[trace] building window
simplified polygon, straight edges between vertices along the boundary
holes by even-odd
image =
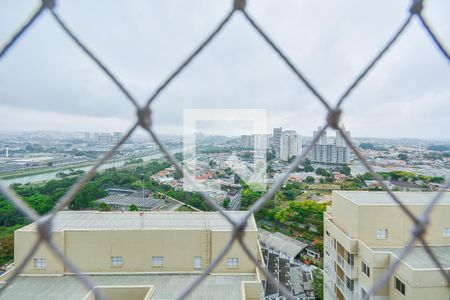
[[[443,237],[448,238],[450,237],[450,227],[446,227],[448,228],[444,228],[443,233]]]
[[[195,256],[194,259],[194,269],[199,270],[197,269],[201,269],[202,263],[202,257],[200,256]]]
[[[370,277],[370,270],[369,266],[367,266],[365,262],[361,261],[361,269],[364,274],[368,277]]]
[[[369,297],[368,293],[364,290],[365,289],[361,287],[361,298],[364,299],[368,299]]]
[[[397,289],[401,294],[405,295],[405,284],[400,280],[396,277],[394,277],[395,283],[395,289]]]
[[[45,258],[34,258],[34,268],[37,269],[45,269],[46,267],[46,262]]]
[[[326,229],[326,235],[329,236],[330,236],[330,234]]]
[[[376,233],[376,238],[379,239],[387,239],[388,235],[388,229],[378,229]]]
[[[350,291],[354,291],[354,280],[352,280],[347,277],[346,278],[346,285],[349,290]]]
[[[123,263],[123,257],[121,256],[112,256],[111,259],[111,263],[112,267],[122,267]]]
[[[352,266],[354,265],[354,254],[347,253],[347,263]]]
[[[164,263],[164,257],[162,256],[152,256],[152,267],[162,267]]]
[[[238,268],[239,264],[239,259],[236,257],[231,257],[233,258],[228,258],[227,260],[227,264],[228,268]]]

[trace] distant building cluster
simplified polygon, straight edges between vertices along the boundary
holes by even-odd
[[[268,140],[269,138],[267,134],[254,134],[252,135],[241,135],[241,146],[244,148],[251,148],[263,150],[267,149],[268,145]]]
[[[94,132],[96,133],[85,132],[85,142],[88,143],[99,143],[104,144],[115,143],[119,142],[122,137],[123,137],[123,133],[122,132],[104,133]]]
[[[327,136],[327,132],[325,131],[314,146],[312,150],[309,155],[309,159],[314,163],[328,164],[345,165],[350,163],[351,157],[351,151],[347,144],[346,144],[342,135],[340,132],[336,132],[336,136],[334,140],[330,144],[330,142]],[[315,138],[319,133],[322,127],[319,127],[318,130],[313,132],[313,138]],[[350,136],[350,132],[346,131],[346,135]]]
[[[300,135],[298,135],[296,131],[292,130],[287,130],[283,131],[281,127],[273,129],[273,146],[275,153],[275,158],[283,161],[287,161],[293,157],[301,154],[302,150],[302,139]]]

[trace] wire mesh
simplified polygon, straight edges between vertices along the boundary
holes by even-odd
[[[60,250],[52,241],[52,222],[56,214],[65,207],[69,205],[77,194],[92,177],[98,168],[110,158],[114,153],[131,135],[139,126],[146,130],[168,159],[195,187],[196,181],[184,167],[167,149],[153,129],[151,105],[178,75],[188,66],[231,20],[234,14],[241,13],[255,31],[280,58],[326,109],[327,113],[325,126],[313,140],[308,148],[289,165],[287,170],[280,179],[265,193],[254,204],[242,220],[234,222],[213,199],[204,193],[200,193],[205,202],[213,209],[217,210],[233,227],[232,236],[220,253],[196,280],[190,283],[176,299],[184,299],[200,284],[226,254],[236,240],[258,269],[264,274],[270,283],[277,286],[285,298],[293,299],[293,295],[268,272],[243,241],[247,222],[253,213],[258,212],[263,206],[281,187],[284,181],[306,157],[325,130],[329,127],[340,132],[347,144],[373,177],[389,194],[402,210],[413,222],[410,239],[398,257],[367,293],[369,298],[383,287],[395,271],[401,260],[409,254],[416,242],[420,242],[445,279],[450,283],[450,275],[442,266],[425,240],[424,235],[429,224],[430,212],[442,196],[444,190],[449,188],[450,180],[431,201],[421,215],[417,218],[396,195],[391,192],[380,177],[340,126],[341,107],[345,100],[373,68],[395,44],[409,26],[413,18],[417,17],[433,43],[448,62],[450,62],[449,54],[423,15],[423,0],[415,0],[409,8],[407,18],[391,38],[361,72],[338,99],[336,106],[331,105],[293,63],[247,12],[245,0],[235,0],[231,9],[212,32],[152,93],[145,105],[141,106],[121,82],[73,31],[66,24],[55,9],[57,1],[43,0],[32,15],[2,47],[0,53],[0,60],[19,43],[20,39],[42,14],[48,11],[57,24],[84,53],[105,73],[136,109],[136,121],[119,142],[99,159],[71,188],[58,202],[50,214],[41,217],[7,186],[0,181],[0,192],[25,216],[31,221],[37,222],[39,237],[21,264],[16,267],[13,275],[0,290],[0,294],[14,281],[42,243],[46,243],[57,257],[75,274],[82,284],[95,292],[97,299],[106,299],[95,286]]]

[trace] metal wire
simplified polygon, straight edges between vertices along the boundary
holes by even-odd
[[[385,285],[401,262],[411,251],[417,241],[421,242],[429,256],[446,280],[450,283],[450,277],[441,264],[424,238],[424,234],[429,224],[429,216],[434,206],[443,195],[443,191],[450,186],[450,180],[445,184],[443,189],[431,200],[420,217],[415,216],[394,193],[390,191],[381,178],[339,125],[342,104],[362,80],[396,43],[410,23],[413,17],[417,16],[434,44],[449,62],[450,60],[448,52],[422,15],[423,0],[415,0],[409,10],[407,18],[389,41],[382,47],[380,51],[367,65],[339,98],[334,109],[305,76],[247,12],[245,0],[234,0],[232,8],[212,32],[153,92],[144,106],[140,107],[137,101],[123,84],[117,78],[69,28],[55,10],[55,2],[51,0],[42,0],[42,3],[1,49],[0,60],[19,42],[21,36],[33,25],[44,10],[48,9],[58,25],[74,42],[111,80],[137,110],[136,121],[120,141],[90,168],[90,170],[79,179],[60,200],[49,215],[40,217],[18,196],[0,180],[0,191],[24,216],[38,224],[39,237],[21,264],[17,266],[12,276],[0,289],[0,295],[14,281],[42,243],[46,243],[56,256],[61,259],[86,287],[94,292],[99,299],[106,299],[89,279],[77,268],[51,240],[52,223],[56,214],[71,203],[76,195],[92,177],[99,167],[111,158],[115,151],[128,139],[139,125],[146,130],[167,158],[193,186],[199,187],[194,178],[165,146],[153,129],[150,105],[169,85],[212,41],[229,22],[236,11],[241,12],[250,25],[285,63],[298,78],[316,97],[319,102],[323,104],[327,112],[327,122],[305,151],[294,160],[280,179],[264,194],[256,201],[242,220],[233,221],[216,202],[204,193],[199,192],[203,199],[210,207],[216,210],[229,222],[233,229],[230,239],[222,250],[198,278],[185,287],[177,299],[184,299],[197,287],[225,256],[228,251],[236,241],[259,270],[263,273],[270,284],[278,286],[279,293],[291,300],[293,296],[262,264],[243,240],[247,223],[253,214],[260,210],[266,202],[274,196],[288,177],[308,155],[325,130],[329,127],[339,131],[350,148],[371,174],[380,184],[413,222],[410,239],[397,258],[374,284],[368,294],[372,296]]]

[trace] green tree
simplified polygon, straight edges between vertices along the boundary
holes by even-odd
[[[316,174],[321,176],[328,177],[332,176],[331,172],[329,170],[322,168],[318,167],[320,168],[317,168],[315,172]]]
[[[129,206],[129,211],[139,211],[139,208],[134,204],[133,204]]]
[[[224,172],[229,176],[233,174],[234,173],[232,169],[229,167],[228,167],[224,169]]]
[[[305,182],[311,184],[313,184],[315,181],[314,177],[310,176],[308,176],[305,178]]]
[[[99,205],[99,211],[106,212],[106,211],[110,211],[111,209],[111,208],[107,203],[103,202],[102,201]]]
[[[230,203],[230,198],[226,197],[228,198],[225,198],[223,202],[223,206],[226,208],[228,208]]]
[[[317,268],[312,271],[313,277],[313,284],[316,298],[317,298],[321,300],[324,298],[323,287],[323,280],[324,280],[322,271],[321,270]]]
[[[339,173],[349,176],[351,173],[351,168],[347,165],[339,167],[338,166],[337,170]]]
[[[273,150],[271,149],[267,149],[266,152],[266,159],[268,162],[274,160],[275,158],[275,154]]]
[[[296,158],[295,154],[294,156],[293,156],[288,159],[288,163],[292,163]]]
[[[408,155],[405,153],[400,153],[398,156],[398,157],[400,160],[407,161],[408,159]]]
[[[93,182],[88,182],[85,186],[75,197],[70,206],[71,209],[77,210],[89,208],[93,208],[95,204],[95,200],[105,197],[107,195],[106,191],[100,188],[97,183]]]
[[[305,159],[305,161],[304,159],[302,163],[303,169],[303,171],[308,172],[314,172],[314,169],[311,163],[311,160],[307,159]]]

